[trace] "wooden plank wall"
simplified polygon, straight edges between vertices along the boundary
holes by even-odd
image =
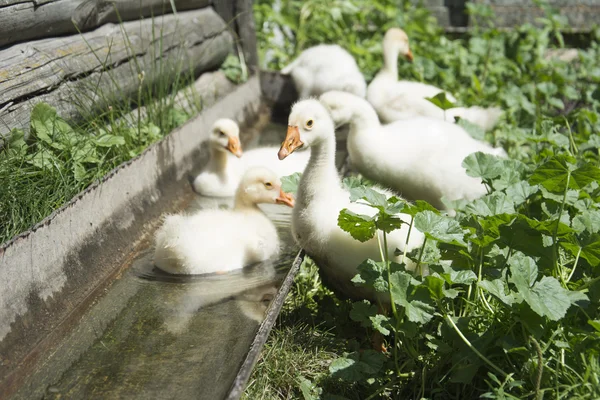
[[[14,127],[28,132],[30,112],[34,105],[43,101],[57,108],[59,115],[73,122],[81,121],[83,109],[88,117],[103,112],[114,102],[126,103],[136,96],[140,88],[152,87],[182,71],[198,76],[203,72],[218,68],[230,52],[235,51],[234,43],[238,43],[252,74],[258,65],[251,0],[174,0],[177,12],[173,15],[169,0],[0,0],[0,138],[6,137]]]

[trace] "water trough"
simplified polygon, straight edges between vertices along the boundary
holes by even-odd
[[[278,258],[227,275],[178,278],[162,274],[152,266],[152,237],[164,213],[231,204],[231,199],[204,198],[193,193],[189,180],[207,161],[208,153],[204,143],[214,120],[228,117],[240,122],[244,147],[281,143],[286,127],[268,121],[284,121],[295,93],[289,82],[274,73],[262,73],[241,85],[212,85],[213,104],[199,115],[133,160],[122,165],[29,231],[4,244],[0,249],[0,398],[30,399],[43,398],[200,398],[204,399],[239,398],[271,328],[274,323],[303,257],[289,235],[290,210],[271,205],[264,209],[277,225],[284,247]]]

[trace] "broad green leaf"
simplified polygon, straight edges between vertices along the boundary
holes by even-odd
[[[423,233],[429,238],[437,240],[441,242],[459,245],[465,247],[467,246],[464,240],[464,232],[459,223],[455,220],[445,216],[439,215],[431,211],[424,211],[417,213],[414,219],[414,225],[416,229]]]
[[[442,266],[443,272],[439,275],[444,278],[447,283],[451,285],[454,284],[464,284],[469,285],[477,280],[477,275],[471,270],[456,270],[449,266]]]
[[[505,191],[508,197],[513,201],[515,206],[518,206],[526,202],[528,198],[539,191],[539,187],[536,185],[531,185],[526,181],[521,181],[508,186]]]
[[[454,107],[454,103],[453,103],[449,100],[446,98],[446,94],[445,92],[441,92],[439,93],[433,97],[425,97],[425,99],[432,103],[443,110],[447,110]]]
[[[297,172],[293,174],[281,178],[282,186],[282,190],[287,193],[289,193],[296,194],[297,192],[299,183],[302,176],[302,173]]]
[[[350,382],[354,382],[363,380],[378,373],[381,369],[386,359],[386,356],[379,352],[372,350],[366,350],[361,353],[356,352],[348,354],[335,360],[330,364],[329,371],[334,377]]]
[[[600,320],[587,320],[588,324],[593,327],[596,331],[598,333],[600,333]]]
[[[585,210],[574,217],[572,221],[572,225],[573,229],[579,233],[581,233],[585,231],[591,234],[600,232],[600,210]]]
[[[42,170],[47,169],[51,169],[61,164],[61,163],[52,152],[44,148],[42,149],[33,154],[34,155],[29,156],[27,162]]]
[[[428,202],[421,200],[415,200],[414,204],[406,203],[404,208],[402,209],[402,213],[415,217],[414,216],[418,213],[422,211],[430,211],[436,214],[440,214],[439,210],[432,206]]]
[[[343,230],[349,233],[355,239],[364,242],[370,239],[375,235],[376,229],[375,220],[371,217],[354,213],[347,209],[342,209],[338,217],[338,226]]]
[[[107,133],[96,137],[93,141],[97,146],[104,147],[110,147],[124,145],[125,143],[125,139],[121,136],[112,135]]]
[[[444,290],[444,286],[445,282],[442,278],[435,276],[430,275],[425,277],[423,281],[423,285],[428,288],[429,291],[433,298],[439,300],[443,299],[445,297]]]
[[[371,327],[372,325],[370,318],[377,315],[377,307],[369,303],[365,300],[366,301],[356,302],[352,303],[352,308],[349,314],[350,318],[354,321],[359,322],[364,327]]]
[[[466,205],[464,210],[469,213],[482,216],[492,216],[500,214],[513,214],[516,212],[512,200],[505,194],[501,192],[495,192],[477,199]]]
[[[510,294],[506,294],[506,286],[503,279],[497,279],[493,280],[483,280],[477,283],[481,287],[497,298],[505,304],[511,306],[514,301],[514,297]]]
[[[589,163],[587,163],[573,171],[572,178],[577,182],[577,188],[582,189],[586,186],[591,183],[600,181],[600,168],[597,167]]]
[[[302,376],[298,376],[298,382],[301,392],[303,396],[304,400],[319,400],[319,393],[317,388],[315,384],[311,381]]]
[[[571,304],[571,300],[566,289],[564,289],[556,279],[545,275],[539,282],[535,284],[531,292],[531,295],[523,296],[525,300],[533,310],[541,316],[545,316],[554,321],[558,321],[559,319],[563,318]]]
[[[73,171],[76,181],[80,182],[84,180],[86,176],[86,170],[84,166],[82,164],[78,163],[74,163],[73,166]]]
[[[433,316],[434,308],[428,304],[418,300],[411,300],[409,289],[412,276],[407,273],[398,271],[391,274],[390,281],[392,296],[395,303],[405,308],[407,318],[411,321],[421,324],[429,322]]]
[[[501,175],[504,169],[504,166],[501,158],[493,155],[481,152],[476,152],[469,155],[463,160],[462,165],[466,170],[467,175],[474,177],[480,177],[485,180],[493,179]]]
[[[551,158],[537,168],[529,179],[529,183],[542,185],[551,192],[558,193],[563,193],[567,188],[567,181],[569,185],[568,188],[575,189],[581,189],[591,182],[600,178],[600,170],[592,165],[587,164],[579,168],[575,165],[575,160],[572,156],[559,155]]]
[[[32,110],[30,119],[31,123],[31,129],[37,138],[50,145],[54,141],[53,137],[55,130],[55,121],[57,118],[56,109],[45,103],[37,103]]]
[[[385,195],[369,187],[363,186],[358,186],[350,189],[350,200],[354,202],[360,199],[364,200],[370,204],[370,205],[384,207],[388,205],[387,199]]]
[[[459,118],[457,125],[461,126],[470,136],[478,140],[484,140],[485,136],[485,130],[481,127],[463,118]]]
[[[378,262],[371,259],[366,259],[356,268],[359,274],[352,279],[352,282],[359,285],[372,287],[379,292],[388,292],[388,284],[386,279],[387,275],[387,265],[383,262]]]
[[[517,288],[521,292],[529,289],[535,282],[538,276],[538,268],[534,259],[533,258],[516,253],[508,260],[508,264],[510,265],[511,277],[510,281],[514,283]]]
[[[509,168],[505,168],[502,172],[499,177],[492,182],[492,185],[495,190],[501,190],[505,189],[510,186],[515,184],[521,182],[521,173],[515,169]]]
[[[589,264],[593,267],[597,267],[600,263],[600,234],[595,233],[585,239],[581,244],[569,242],[560,242],[561,246],[568,250],[575,256],[579,253],[579,249],[581,248],[580,256],[587,260]]]
[[[390,330],[387,328],[390,327],[390,318],[386,316],[379,314],[376,315],[370,318],[373,329],[378,330],[381,334],[386,335],[386,336],[390,334]]]

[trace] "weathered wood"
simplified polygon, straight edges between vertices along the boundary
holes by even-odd
[[[256,30],[253,13],[252,0],[236,0],[235,5],[237,31],[242,49],[250,74],[255,74],[258,70],[258,66],[259,62],[258,57],[256,38]]]
[[[31,0],[27,1],[19,0],[0,0],[0,47],[19,42],[35,39],[51,37],[73,33],[89,31],[107,23],[133,20],[145,17],[156,16],[172,12],[170,0]],[[210,0],[174,0],[176,10],[181,11],[203,8],[209,5]]]
[[[527,23],[537,24],[536,19],[545,16],[544,10],[540,7],[532,0],[470,0],[476,3],[485,4],[490,6],[495,15],[494,22],[498,27],[512,27]],[[593,26],[600,23],[600,2],[597,0],[548,0],[548,5],[558,10],[559,14],[567,18],[570,28],[576,31],[590,31]]]
[[[16,45],[0,52],[0,130],[0,135],[4,135],[15,127],[27,131],[29,127],[29,115],[33,106],[40,101],[46,102],[57,108],[60,116],[75,121],[79,120],[82,109],[89,115],[106,109],[111,105],[133,98],[141,88],[151,87],[160,81],[167,81],[182,71],[198,76],[203,71],[219,67],[231,49],[232,39],[223,20],[210,8],[157,17],[153,20],[133,21],[117,25],[107,24],[93,32],[61,38],[47,39]]]
[[[252,0],[212,0],[211,3],[215,10],[227,23],[231,30],[236,36],[236,40],[240,46],[247,66],[251,75],[258,71],[258,56],[256,40],[256,31],[253,13]]]

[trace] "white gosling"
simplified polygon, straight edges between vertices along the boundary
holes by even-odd
[[[463,159],[472,153],[479,151],[500,156],[506,156],[505,151],[474,139],[460,126],[429,118],[420,117],[398,121],[385,125],[381,125],[374,110],[367,101],[347,93],[332,91],[321,96],[320,101],[329,111],[337,125],[351,124],[347,142],[348,151],[352,165],[364,176],[385,185],[412,200],[425,200],[439,209],[446,209],[441,197],[451,200],[466,199],[471,200],[486,194],[486,190],[480,179],[468,176],[462,165]]]
[[[282,192],[280,180],[274,172],[262,167],[257,167],[248,170],[243,177],[237,190],[233,209],[229,210],[217,209],[203,210],[191,215],[170,215],[166,217],[162,226],[157,232],[155,239],[156,243],[154,259],[155,265],[163,271],[174,274],[203,274],[236,270],[253,263],[263,261],[276,254],[280,247],[277,231],[273,224],[257,205],[263,203],[279,203],[293,207],[294,201],[290,194]]]
[[[370,289],[356,287],[350,280],[357,274],[357,266],[366,259],[381,260],[377,237],[362,243],[352,238],[349,234],[338,227],[338,217],[341,210],[345,208],[359,214],[374,215],[373,209],[365,205],[350,202],[348,191],[343,188],[335,164],[336,141],[333,121],[324,106],[318,100],[310,99],[295,103],[289,117],[287,135],[279,152],[279,158],[284,159],[297,149],[303,147],[311,147],[311,158],[300,180],[296,197],[296,204],[292,213],[292,233],[296,241],[317,263],[321,269],[323,280],[335,289],[352,298],[368,298],[373,300],[377,297],[384,302],[389,302],[388,296],[382,298]],[[387,235],[388,251],[392,261],[401,262],[401,256],[394,256],[395,249],[410,250],[421,245],[424,237],[421,232],[413,228],[407,245],[408,226],[404,225],[402,229],[394,231]],[[410,260],[407,264],[407,269],[414,269],[415,265]],[[410,221],[410,216],[400,215],[405,222]]]
[[[418,82],[403,80],[398,81],[397,57],[402,54],[409,61],[413,61],[413,55],[410,49],[408,37],[404,31],[398,28],[391,28],[386,33],[383,40],[383,47],[384,65],[369,85],[367,91],[367,99],[372,104],[383,123],[388,123],[398,120],[410,118],[417,116],[425,116],[454,122],[456,116],[463,118],[487,130],[491,129],[497,122],[502,113],[501,108],[463,107],[457,107],[444,111],[424,98],[432,97],[444,91],[434,86]],[[446,98],[453,102],[457,102],[454,97],[446,91]]]
[[[282,74],[291,74],[299,95],[299,99],[304,99],[313,96],[317,96],[330,90],[337,90],[346,91],[362,97],[366,96],[366,82],[356,63],[355,59],[348,52],[338,45],[324,44],[305,49],[292,63],[280,70]]]
[[[214,123],[209,137],[210,155],[210,160],[207,166],[193,181],[193,188],[197,193],[207,196],[226,197],[234,195],[242,177],[245,171],[252,167],[262,166],[276,172],[280,178],[297,172],[302,172],[310,156],[309,152],[304,152],[295,159],[282,163],[276,158],[277,147],[264,147],[243,152],[239,137],[239,125],[231,119],[219,119]]]

